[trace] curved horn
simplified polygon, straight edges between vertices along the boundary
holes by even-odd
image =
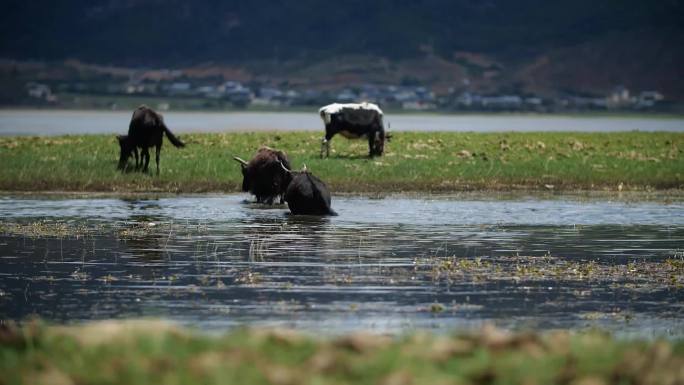
[[[302,172],[307,172],[308,170],[306,164],[303,164]]]
[[[249,163],[244,160],[236,156],[234,156],[233,159],[237,161],[243,165],[245,166]]]
[[[289,172],[287,173],[292,173],[292,171],[286,168],[282,162],[283,161],[279,161],[280,164],[284,171]]]

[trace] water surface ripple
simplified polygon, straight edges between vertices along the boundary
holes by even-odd
[[[147,316],[162,317],[209,330],[244,325],[287,326],[315,332],[338,333],[360,329],[395,332],[419,329],[449,330],[461,327],[476,327],[486,322],[517,329],[585,328],[597,325],[626,335],[657,336],[681,336],[684,317],[681,262],[684,245],[684,204],[680,201],[632,201],[604,198],[518,196],[506,199],[490,196],[385,197],[381,198],[334,196],[333,205],[339,217],[323,218],[289,216],[285,207],[266,208],[245,202],[245,195],[205,195],[138,199],[8,196],[0,199],[0,318],[21,319],[34,315],[57,322]]]

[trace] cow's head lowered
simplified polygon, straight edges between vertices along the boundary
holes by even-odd
[[[125,170],[128,160],[136,149],[134,143],[128,135],[118,135],[117,138],[120,148],[120,155],[118,164],[117,169],[121,170]],[[136,155],[135,153],[137,163],[137,152]]]
[[[370,149],[370,156],[380,156],[384,153],[384,149],[385,143],[390,142],[392,138],[392,134],[388,131],[385,131],[382,127],[374,132],[372,137],[369,141]],[[389,130],[389,123],[388,128]]]
[[[372,138],[369,142],[370,146],[370,157],[379,156],[383,155],[385,142],[389,140],[388,135],[383,131],[375,131]]]

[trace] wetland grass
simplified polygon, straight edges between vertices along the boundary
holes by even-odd
[[[617,190],[680,189],[684,184],[684,134],[631,132],[619,133],[428,133],[396,132],[383,157],[371,159],[366,157],[367,143],[361,140],[353,141],[337,138],[333,141],[330,159],[318,159],[321,133],[305,132],[261,132],[257,133],[181,134],[188,147],[178,150],[166,143],[159,177],[134,172],[122,174],[116,170],[118,146],[114,135],[100,135],[45,137],[0,137],[0,191],[97,191],[121,193],[147,191],[182,193],[218,191],[223,192],[239,192],[242,175],[232,156],[250,158],[259,146],[266,145],[287,151],[295,169],[305,164],[319,176],[336,192],[387,192],[534,189],[545,190]]]
[[[684,344],[681,340],[657,341],[620,340],[598,332],[569,333],[563,332],[512,334],[489,327],[467,334],[437,335],[422,333],[393,338],[385,336],[359,333],[338,337],[322,338],[285,330],[237,330],[221,336],[203,334],[155,321],[101,321],[78,326],[56,327],[33,322],[19,328],[11,324],[0,325],[0,370],[3,384],[64,384],[85,383],[128,384],[193,383],[216,384],[540,384],[680,384],[684,379]]]
[[[680,254],[676,253],[668,258],[629,258],[625,261],[618,262],[609,259],[591,258],[575,259],[552,256],[548,254],[543,256],[524,256],[520,255],[489,257],[461,257],[457,256],[417,258],[413,261],[414,275],[427,277],[435,284],[467,283],[472,284],[496,282],[553,282],[568,285],[580,283],[584,285],[608,285],[614,287],[628,287],[633,290],[653,291],[671,289],[679,290],[684,288],[684,259]]]

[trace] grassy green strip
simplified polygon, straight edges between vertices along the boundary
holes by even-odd
[[[315,338],[289,331],[240,330],[221,336],[198,334],[155,321],[105,321],[77,327],[47,327],[32,323],[20,329],[4,326],[0,331],[0,384],[281,384],[615,384],[675,384],[684,382],[684,342],[618,340],[598,332],[574,334],[559,332],[543,334],[509,334],[490,328],[471,334],[449,335],[416,334],[395,338],[365,334],[355,334],[327,339]]]
[[[238,164],[232,160],[233,155],[249,159],[260,145],[266,145],[288,152],[295,169],[305,164],[336,192],[460,191],[465,190],[542,189],[566,190],[573,189],[616,189],[621,185],[623,190],[682,188],[684,184],[684,133],[423,133],[397,132],[382,158],[368,159],[366,141],[336,137],[332,142],[333,151],[329,159],[319,159],[321,133],[307,132],[261,132],[221,134],[188,134],[180,136],[189,146],[178,150],[166,142],[162,151],[160,176],[117,172],[118,145],[114,136],[0,137],[0,190],[22,191],[47,191],[51,190],[128,192],[143,191],[179,192],[238,191],[241,179]],[[154,154],[150,167],[154,170]]]

